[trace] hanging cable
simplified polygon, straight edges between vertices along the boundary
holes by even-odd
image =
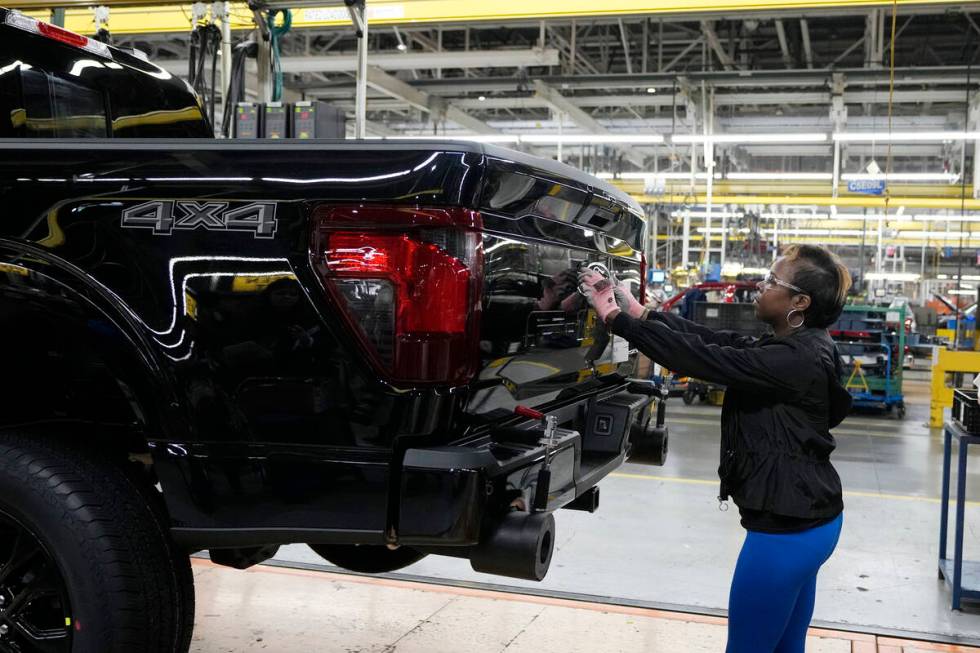
[[[233,47],[232,58],[231,77],[224,104],[224,109],[221,130],[221,134],[227,138],[233,137],[232,128],[232,120],[237,103],[244,100],[245,82],[245,66],[247,58],[256,58],[258,49],[256,42],[252,41],[245,41]]]
[[[270,36],[271,61],[273,77],[272,101],[281,101],[283,88],[283,75],[281,62],[280,39],[291,30],[292,14],[289,9],[276,9],[267,11],[266,19]],[[283,16],[282,25],[276,26],[276,17],[280,12]]]
[[[960,171],[961,182],[960,183],[961,199],[960,215],[964,216],[966,212],[966,141],[962,145]],[[964,235],[964,222],[960,220],[959,227],[960,231],[959,246],[957,254],[957,290],[962,290]],[[971,96],[972,58],[967,63],[965,110],[965,129],[970,130],[970,106]],[[957,349],[959,345],[961,329],[964,321],[958,312],[953,344],[953,350]],[[973,36],[970,31],[964,53],[969,51]],[[959,311],[959,294],[956,298],[957,311]],[[973,159],[973,166],[977,166],[976,153]]]
[[[217,25],[212,24],[196,25],[191,34],[188,77],[188,81],[204,102],[205,108],[205,113],[209,115],[213,126],[216,114],[217,62],[221,45],[221,32]],[[209,57],[211,61],[210,84],[206,76],[207,64]]]
[[[892,131],[894,88],[895,71],[896,67],[895,60],[895,53],[897,37],[897,24],[898,0],[893,0],[892,11],[889,63],[889,87],[887,107],[887,131],[889,135],[887,153],[885,175],[886,184],[885,203],[885,212],[887,213],[889,198],[889,192],[887,189],[887,182],[888,176],[892,171],[892,141],[891,137]]]

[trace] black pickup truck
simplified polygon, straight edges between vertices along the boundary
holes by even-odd
[[[189,553],[208,549],[213,562],[242,568],[264,561],[283,543],[305,543],[340,567],[374,573],[399,569],[429,554],[467,557],[479,572],[541,580],[550,565],[557,508],[596,509],[599,481],[624,462],[633,436],[665,453],[665,436],[651,420],[659,394],[631,378],[636,354],[614,337],[608,344],[576,289],[575,274],[582,265],[599,264],[641,292],[645,222],[637,204],[615,188],[563,164],[480,144],[431,141],[215,141],[199,100],[186,84],[136,55],[0,10],[0,361],[0,651],[186,651],[195,615]]]

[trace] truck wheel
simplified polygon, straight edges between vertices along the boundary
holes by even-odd
[[[669,439],[668,428],[665,424],[662,428],[653,427],[649,429],[649,436],[650,438],[649,447],[652,464],[658,466],[664,466],[668,453]]]
[[[185,605],[178,596],[178,577],[164,537],[148,502],[127,477],[125,471],[92,451],[59,441],[6,432],[0,434],[0,598],[0,650],[105,653],[140,651],[169,653],[182,647],[181,612]]]
[[[695,399],[695,393],[691,390],[685,390],[682,397],[683,401],[686,405],[692,405]]]
[[[177,643],[174,653],[186,653],[189,649],[192,640],[196,606],[194,581],[189,552],[178,546],[169,534],[170,521],[165,502],[161,493],[155,489],[154,484],[140,465],[135,464],[127,469],[129,479],[151,507],[160,536],[166,544],[171,568],[173,572],[179,616]]]
[[[398,570],[413,564],[424,558],[426,554],[408,547],[403,547],[393,550],[381,545],[351,545],[309,544],[310,548],[329,562],[339,567],[360,573],[383,573]]]

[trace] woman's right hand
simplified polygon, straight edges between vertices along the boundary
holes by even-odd
[[[614,282],[593,270],[584,270],[578,274],[579,285],[578,290],[595,310],[598,317],[604,322],[608,321],[623,309],[618,305]]]

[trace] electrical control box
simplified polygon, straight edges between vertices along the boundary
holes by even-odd
[[[251,102],[240,102],[235,106],[234,138],[251,139],[259,138],[272,139],[294,138],[299,139],[344,139],[346,135],[345,112],[322,101],[302,101],[291,104],[280,102],[257,103]]]
[[[281,102],[270,102],[262,105],[262,134],[263,138],[272,139],[282,139],[287,138],[288,115],[287,110],[288,106]]]
[[[346,137],[345,115],[343,111],[322,101],[301,101],[293,104],[291,114],[291,134],[293,138],[302,139],[342,139]]]
[[[239,102],[236,107],[234,125],[234,138],[254,139],[259,137],[260,127],[260,107],[257,103],[245,102]]]

